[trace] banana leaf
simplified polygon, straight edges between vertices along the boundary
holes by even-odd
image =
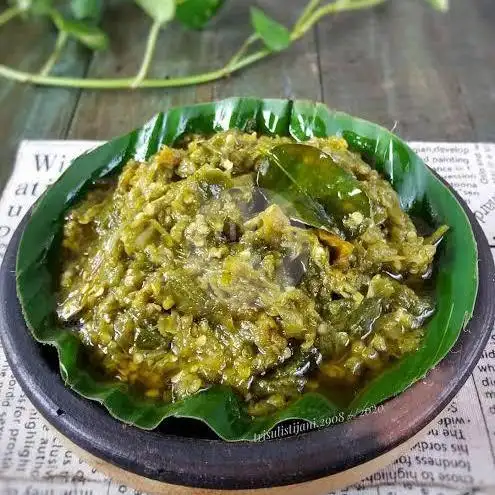
[[[469,221],[464,211],[452,193],[405,143],[387,130],[369,122],[329,109],[322,104],[304,101],[270,100],[234,98],[217,102],[174,108],[158,114],[141,128],[113,140],[77,158],[56,183],[49,188],[32,209],[19,246],[16,269],[17,291],[27,325],[36,341],[56,346],[60,363],[60,372],[67,386],[83,396],[101,402],[115,418],[144,429],[152,429],[171,416],[197,419],[204,422],[221,438],[228,441],[251,440],[266,433],[278,423],[290,419],[308,420],[318,425],[325,424],[329,417],[344,419],[397,395],[423,377],[447,354],[472,315],[478,287],[477,248]],[[426,335],[420,349],[402,359],[368,384],[345,410],[317,393],[307,393],[284,410],[263,418],[250,418],[243,402],[228,388],[215,386],[184,400],[171,404],[159,403],[134,394],[124,383],[96,376],[84,363],[84,350],[78,336],[60,327],[55,314],[54,274],[52,264],[55,248],[59,242],[64,213],[96,180],[118,173],[130,158],[144,160],[156,153],[163,144],[172,145],[188,132],[209,134],[232,128],[272,135],[291,136],[300,142],[315,136],[339,135],[346,139],[353,150],[360,152],[365,159],[388,179],[400,197],[402,207],[410,214],[423,219],[433,227],[444,224],[451,227],[438,252],[436,286],[437,311],[427,325]]]

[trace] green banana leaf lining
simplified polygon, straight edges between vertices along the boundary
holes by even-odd
[[[26,322],[35,339],[42,343],[54,345],[58,351],[61,374],[66,384],[82,396],[101,402],[115,418],[145,429],[152,429],[170,416],[193,418],[204,422],[221,438],[228,441],[251,440],[266,433],[279,422],[290,419],[300,419],[323,425],[330,417],[346,418],[398,394],[420,379],[448,353],[472,315],[478,287],[477,248],[469,221],[464,211],[451,192],[406,144],[387,130],[369,122],[329,109],[322,104],[304,101],[272,100],[234,98],[217,102],[177,108],[158,114],[141,128],[107,143],[77,158],[57,182],[46,191],[36,204],[22,236],[17,257],[17,290]],[[426,336],[419,351],[404,358],[368,384],[345,411],[317,393],[308,393],[285,409],[265,418],[250,418],[241,400],[228,387],[216,386],[174,404],[157,403],[133,394],[125,383],[97,378],[81,365],[82,345],[77,335],[61,328],[57,321],[50,258],[59,240],[64,213],[95,180],[117,173],[130,158],[144,160],[156,153],[163,144],[171,145],[187,133],[209,134],[232,128],[272,135],[289,135],[301,142],[314,136],[340,135],[373,166],[389,180],[400,197],[402,206],[408,213],[422,218],[432,225],[447,224],[451,229],[441,246],[437,257],[438,273],[436,280],[437,311],[427,326]]]

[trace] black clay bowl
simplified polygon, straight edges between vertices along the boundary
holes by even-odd
[[[103,407],[76,394],[65,386],[59,372],[55,351],[49,346],[43,346],[33,339],[24,321],[16,294],[15,261],[20,236],[26,223],[24,219],[9,245],[0,274],[0,317],[2,341],[10,365],[20,385],[33,404],[56,430],[69,440],[71,446],[104,471],[135,486],[151,491],[171,493],[208,493],[212,490],[241,490],[271,488],[270,493],[280,487],[287,493],[324,493],[329,488],[354,482],[393,459],[423,429],[440,413],[468,378],[487,342],[494,319],[494,268],[491,252],[483,232],[463,201],[457,196],[472,225],[479,251],[479,288],[473,317],[446,358],[423,379],[398,396],[385,402],[379,413],[361,416],[349,422],[302,434],[260,442],[245,442],[231,443],[213,438],[195,422],[185,424],[183,420],[171,420],[161,429],[149,431],[127,426],[110,416]],[[189,436],[181,436],[173,431],[190,432]],[[324,478],[314,483],[304,483]]]

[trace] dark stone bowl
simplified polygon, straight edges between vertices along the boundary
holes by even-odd
[[[487,342],[494,322],[495,276],[493,260],[488,243],[479,225],[463,201],[457,197],[469,217],[477,241],[479,253],[479,286],[474,315],[448,356],[423,379],[398,396],[385,402],[378,413],[359,416],[352,421],[297,435],[254,443],[246,442],[230,443],[216,439],[202,423],[190,420],[168,420],[156,431],[146,431],[126,425],[115,419],[101,406],[78,395],[65,386],[60,375],[54,349],[35,342],[26,326],[16,294],[15,277],[15,262],[19,239],[26,221],[18,228],[8,248],[0,274],[0,320],[2,341],[10,365],[21,387],[37,409],[59,432],[93,459],[98,459],[111,468],[106,471],[115,473],[116,469],[129,474],[130,478],[153,480],[155,488],[162,483],[194,488],[191,493],[201,493],[198,489],[231,490],[278,487],[315,480],[354,469],[399,447],[429,424],[446,406],[469,377]],[[168,493],[187,493],[172,490]]]

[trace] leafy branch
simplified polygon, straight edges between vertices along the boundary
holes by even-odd
[[[286,49],[309,31],[324,17],[347,11],[368,9],[392,0],[335,0],[330,3],[319,0],[309,0],[296,22],[290,29],[268,16],[261,10],[255,7],[251,7],[251,24],[253,32],[223,67],[208,72],[169,79],[155,79],[147,77],[160,33],[170,22],[176,20],[188,28],[201,29],[215,16],[225,0],[134,0],[150,18],[151,22],[144,54],[139,70],[134,77],[116,78],[77,78],[51,75],[51,71],[62,55],[69,37],[93,50],[105,50],[109,43],[108,35],[98,26],[103,14],[103,0],[73,0],[60,6],[53,0],[15,0],[0,15],[0,26],[18,17],[28,18],[38,16],[46,17],[53,23],[58,33],[53,52],[37,73],[26,72],[0,64],[0,77],[20,82],[49,86],[91,89],[158,88],[181,87],[215,81],[241,70],[275,53]],[[449,0],[424,0],[440,12],[448,10]]]

